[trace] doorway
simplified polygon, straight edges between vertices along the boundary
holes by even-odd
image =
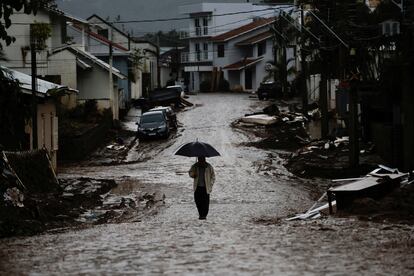
[[[245,68],[245,90],[250,90],[252,89],[252,85],[253,73],[251,68]]]

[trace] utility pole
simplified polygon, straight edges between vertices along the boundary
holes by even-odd
[[[115,107],[116,107],[115,102],[116,98],[114,94],[113,83],[113,48],[112,41],[110,41],[109,44],[109,87],[111,103],[112,110],[113,116],[113,120],[117,119]]]
[[[157,66],[157,87],[160,88],[161,86],[161,75],[160,68],[161,70],[160,63],[160,40],[159,33],[157,33],[157,60],[156,58]]]
[[[327,55],[326,50],[321,50],[322,60],[323,65],[322,63],[321,77],[319,87],[319,91],[321,114],[321,136],[322,138],[326,138],[328,136],[329,132],[328,105],[327,88],[327,81],[329,74],[328,76],[327,70],[324,64],[327,59]]]
[[[349,102],[349,164],[351,168],[356,168],[359,164],[359,143],[358,120],[358,79],[351,79],[350,83]]]
[[[329,65],[329,49],[325,48],[329,48],[330,42],[329,36],[324,35],[321,40],[321,47],[320,51],[321,57],[321,76],[319,88],[319,92],[321,113],[321,138],[327,138],[329,131],[328,104],[328,91],[327,82],[330,77],[329,66],[325,66],[327,62]],[[332,8],[330,1],[326,8],[326,17],[329,25],[330,20],[330,16]],[[329,26],[324,23],[320,20],[329,30]]]
[[[33,149],[37,149],[38,147],[38,136],[37,131],[38,133],[37,116],[37,98],[36,94],[37,88],[37,72],[36,49],[36,38],[33,33],[32,27],[31,25],[30,34],[30,38],[31,60],[31,77],[32,83],[31,87],[32,91],[32,137]]]
[[[303,113],[305,116],[307,115],[308,103],[307,78],[307,72],[306,55],[304,49],[304,44],[302,40],[301,50],[300,48],[301,62],[301,79],[302,99],[302,109]],[[305,28],[304,13],[304,7],[305,6],[301,5],[301,28]]]

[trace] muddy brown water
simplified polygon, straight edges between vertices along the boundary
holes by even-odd
[[[161,141],[155,142],[153,147],[143,147],[145,153],[139,151],[139,147],[133,148],[127,157],[129,164],[113,166],[69,166],[60,171],[61,177],[85,176],[99,178],[114,178],[122,183],[127,178],[125,187],[119,187],[113,192],[125,195],[143,190],[164,193],[166,204],[156,215],[143,218],[142,221],[100,225],[85,229],[45,234],[31,237],[3,239],[0,245],[0,275],[77,275],[81,274],[140,275],[195,275],[319,275],[323,274],[340,275],[370,274],[375,275],[410,275],[414,273],[413,226],[395,224],[364,222],[351,218],[326,218],[314,221],[286,222],[274,219],[272,223],[255,223],[258,218],[279,218],[308,208],[313,202],[303,181],[292,176],[277,162],[272,162],[278,173],[273,175],[256,164],[268,163],[269,158],[278,159],[277,153],[240,145],[255,139],[232,129],[229,125],[240,116],[251,111],[251,106],[264,105],[242,94],[207,94],[194,96],[190,99],[197,107],[179,114],[179,119],[183,126],[176,136],[165,143]],[[211,198],[210,212],[206,221],[199,221],[193,199],[191,179],[186,174],[194,159],[172,155],[182,143],[197,139],[211,143],[223,156],[207,160],[215,167],[217,179]],[[130,162],[141,158],[141,162]]]

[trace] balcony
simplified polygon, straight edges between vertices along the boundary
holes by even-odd
[[[191,53],[187,52],[183,52],[181,55],[181,63],[189,63],[208,62],[212,62],[212,53],[210,53],[207,51],[202,51],[198,52]]]
[[[195,27],[188,29],[184,29],[180,31],[180,39],[198,38],[203,37],[210,37],[214,35],[213,32],[213,28],[210,26],[203,26],[201,27]]]

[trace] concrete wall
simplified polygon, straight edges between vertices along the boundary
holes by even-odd
[[[167,81],[171,79],[170,72],[171,74],[171,68],[167,67],[161,67],[160,73],[160,77],[161,87],[165,87],[167,85]]]
[[[30,46],[30,25],[36,22],[41,23],[46,23],[51,24],[52,22],[49,14],[41,10],[39,10],[36,16],[24,14],[23,12],[15,12],[10,18],[12,22],[18,22],[22,24],[12,24],[10,28],[7,30],[9,34],[14,35],[17,40],[9,46],[6,46],[3,42],[3,50],[8,61],[1,63],[5,66],[22,72],[30,75],[31,61],[30,50],[28,47]],[[37,54],[38,68],[47,67],[47,51],[45,50]],[[52,41],[50,37],[46,42],[49,50],[52,48]],[[60,35],[60,32],[56,34],[52,32],[52,37]],[[57,28],[53,28],[54,32]],[[27,47],[28,49],[22,50]]]
[[[110,92],[108,88],[109,84],[109,73],[105,70],[104,70],[97,66],[94,66],[92,70],[78,70],[78,81],[77,86],[80,92],[78,98],[79,100],[86,99],[111,99]]]
[[[92,70],[78,70],[78,88],[80,92],[78,96],[78,100],[82,102],[84,100],[97,100],[99,111],[110,107],[113,114],[113,119],[118,120],[119,118],[119,99],[117,83],[117,79],[115,76],[113,79],[113,85],[112,89],[109,89],[109,73],[105,70],[95,65]]]
[[[271,10],[265,11],[259,11],[271,6],[259,5],[254,5],[251,3],[200,3],[196,4],[184,5],[179,7],[179,12],[182,14],[194,14],[202,12],[209,12],[214,15],[221,14],[233,13],[251,11],[257,11],[250,13],[242,13],[224,16],[216,16],[210,18],[209,25],[209,34],[215,36],[230,30],[249,23],[249,19],[259,16],[271,17],[275,14]],[[188,30],[194,29],[195,25],[194,19],[190,21]]]
[[[47,71],[47,75],[61,75],[61,84],[68,86],[74,89],[77,89],[77,79],[76,75],[77,71],[76,56],[69,51],[65,50],[52,55],[49,58],[48,68]]]
[[[49,59],[47,71],[47,75],[61,75],[61,83],[59,84],[65,85],[71,88],[76,89],[78,88],[77,79],[77,71],[76,56],[69,51],[65,50],[50,56]],[[68,109],[74,108],[76,105],[77,95],[76,93],[72,93],[61,98],[61,103]]]
[[[142,71],[137,68],[134,69],[135,81],[131,82],[131,99],[138,99],[143,96],[142,93]]]

